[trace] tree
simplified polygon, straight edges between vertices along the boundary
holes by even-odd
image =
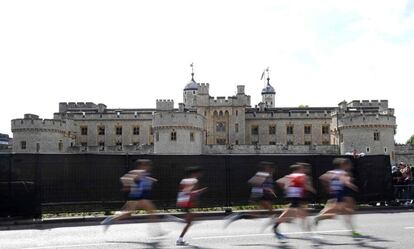
[[[308,108],[310,106],[306,105],[304,105],[302,104],[297,107],[302,108]]]
[[[412,145],[414,145],[414,135],[412,135],[407,141],[406,143]]]

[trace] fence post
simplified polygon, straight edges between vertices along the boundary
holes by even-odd
[[[6,208],[8,216],[12,216],[11,215],[12,210],[11,203],[16,203],[13,201],[12,192],[12,177],[13,159],[14,154],[10,154],[8,158],[9,159],[8,170],[8,199]]]
[[[230,207],[231,205],[231,183],[230,185],[231,178],[230,180],[231,175],[229,171],[230,171],[229,161],[229,157],[230,156],[226,155],[224,157],[224,163],[225,181],[225,205],[226,207]]]
[[[36,208],[35,218],[39,218],[39,220],[42,216],[42,207],[41,203],[42,197],[42,191],[41,187],[42,185],[42,181],[41,172],[42,168],[40,164],[40,154],[37,153],[36,155],[35,166],[35,198],[36,204],[35,202]]]

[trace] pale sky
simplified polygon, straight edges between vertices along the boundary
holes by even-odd
[[[194,61],[196,82],[210,82],[210,94],[214,96],[233,96],[237,84],[246,84],[246,94],[252,95],[252,106],[260,101],[260,93],[263,83],[260,79],[261,72],[268,66],[271,70],[271,81],[276,90],[276,105],[280,107],[305,105],[314,106],[336,106],[341,100],[366,99],[389,99],[391,107],[396,109],[398,129],[396,138],[397,142],[405,142],[414,132],[413,76],[414,72],[414,0],[401,0],[383,1],[376,0],[318,1],[276,1],[248,1],[238,0],[224,1],[172,0],[130,1],[73,1],[0,1],[0,89],[1,93],[0,118],[0,132],[11,134],[10,119],[23,117],[24,113],[34,113],[49,119],[58,109],[58,103],[63,101],[104,103],[111,108],[155,107],[156,98],[171,98],[177,103],[182,101],[182,90],[190,78],[190,63]]]

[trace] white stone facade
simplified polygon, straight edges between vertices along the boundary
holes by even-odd
[[[388,101],[384,100],[342,102],[336,107],[303,107],[281,108],[275,107],[275,91],[268,78],[267,85],[261,92],[263,102],[251,107],[250,96],[246,94],[242,85],[237,86],[237,94],[229,97],[213,97],[209,95],[210,84],[206,83],[196,83],[193,77],[183,90],[183,103],[179,103],[179,109],[175,108],[172,100],[157,100],[155,109],[109,109],[105,104],[83,103],[59,103],[59,110],[51,120],[43,120],[35,115],[27,115],[22,119],[12,119],[12,129],[14,137],[13,151],[17,153],[69,153],[78,152],[101,153],[131,153],[182,154],[244,154],[260,153],[267,154],[327,154],[356,152],[368,154],[389,154],[395,161],[395,147],[394,136],[396,129],[396,120],[393,109],[388,107]]]

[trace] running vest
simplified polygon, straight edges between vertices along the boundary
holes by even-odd
[[[287,198],[303,198],[304,194],[306,175],[302,173],[293,173],[287,176],[288,180],[287,184],[285,188]]]
[[[152,188],[153,181],[147,177],[151,176],[149,175],[151,174],[145,171],[141,171],[137,174],[139,174],[139,179],[133,182],[131,186],[130,194],[137,196],[143,195],[141,194],[144,192],[150,192]]]
[[[198,183],[198,180],[195,178],[184,178],[180,183],[180,190],[177,197],[177,206],[179,207],[188,208],[192,206],[192,191],[197,183]]]
[[[345,173],[345,171],[341,170],[333,170],[329,172],[333,175],[333,176],[330,181],[329,186],[331,193],[334,194],[340,192],[344,190],[345,186],[341,178]]]
[[[264,177],[266,178],[263,183],[259,186],[256,186],[252,187],[251,192],[255,194],[264,194],[264,189],[266,188],[273,189],[274,187],[273,180],[270,175],[269,173],[265,172],[257,172],[255,176]]]

